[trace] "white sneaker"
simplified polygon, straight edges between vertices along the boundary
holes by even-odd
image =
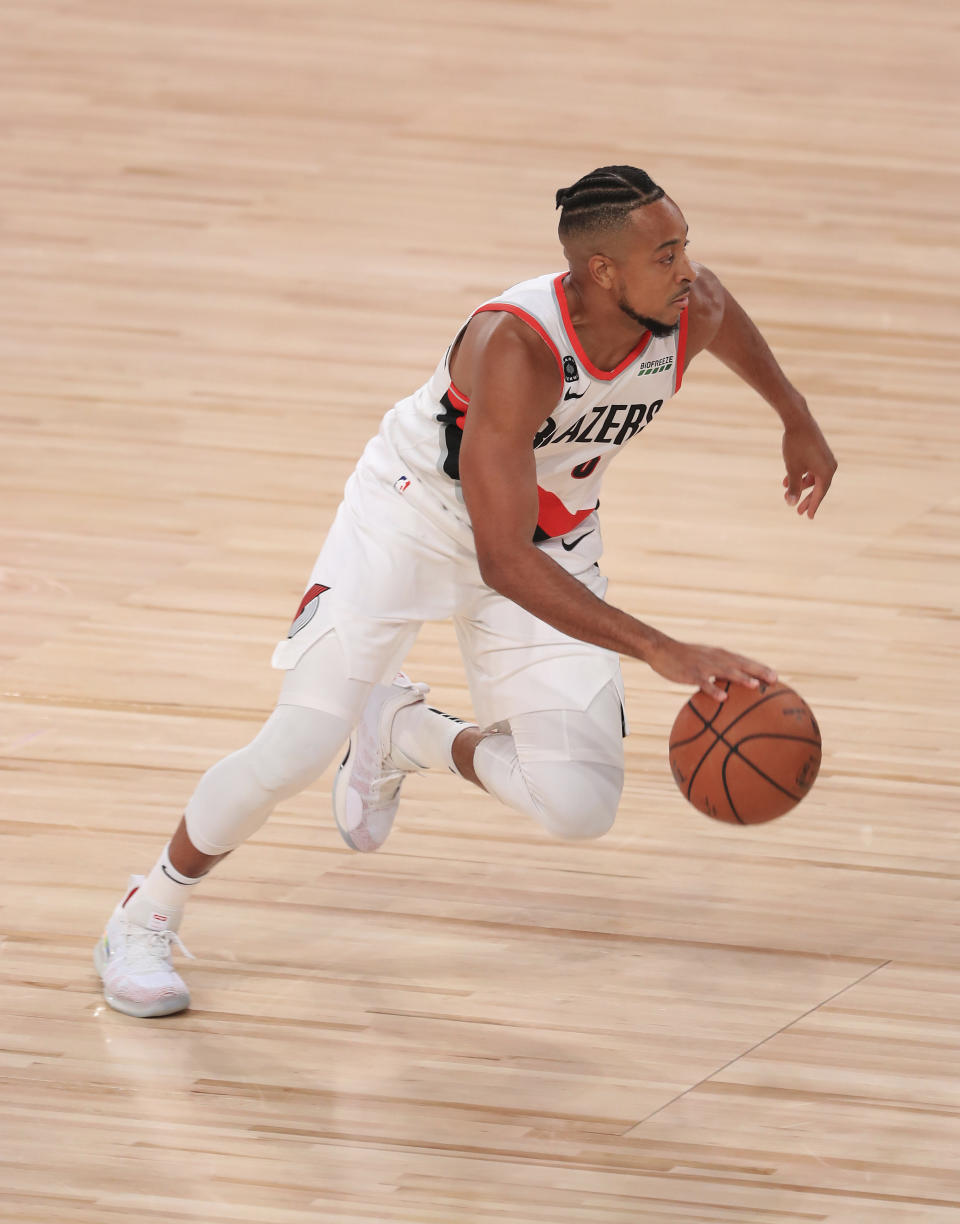
[[[132,921],[120,902],[106,924],[105,933],[94,948],[94,964],[104,984],[104,998],[112,1008],[129,1015],[142,1018],[167,1015],[186,1009],[190,1003],[189,989],[172,967],[171,943],[175,943],[189,957],[193,958],[173,929],[152,930]],[[125,902],[143,882],[143,876],[131,876]]]
[[[379,685],[374,688],[348,744],[347,752],[335,778],[332,795],[333,812],[339,832],[347,845],[356,850],[366,852],[378,850],[389,835],[399,803],[400,792],[405,775],[414,768],[399,768],[391,757],[391,735],[394,718],[401,709],[422,701],[430,686],[412,683],[405,674],[399,672],[390,686]]]

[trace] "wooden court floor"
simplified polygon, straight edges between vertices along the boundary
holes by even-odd
[[[945,0],[639,5],[617,0],[232,1],[0,0],[0,827],[1,837],[0,1219],[25,1224],[313,1224],[953,1224],[960,1213],[960,797],[958,685],[958,76],[957,14]],[[194,1008],[167,1021],[133,1021],[102,1004],[90,949],[130,872],[149,869],[203,770],[253,735],[277,694],[269,653],[288,625],[352,461],[390,403],[422,382],[472,306],[520,279],[558,268],[553,190],[610,161],[643,165],[685,209],[695,256],[714,268],[754,315],[815,410],[841,462],[834,489],[812,525],[783,507],[776,418],[707,356],[694,363],[681,395],[613,470],[603,507],[612,600],[675,635],[727,645],[773,663],[818,711],[826,743],[822,776],[795,814],[754,830],[714,825],[683,803],[668,774],[665,739],[684,692],[628,662],[629,776],[615,831],[593,844],[561,844],[451,777],[413,779],[389,846],[366,858],[340,844],[328,810],[329,777],[289,803],[209,880],[183,925]],[[469,708],[453,635],[428,625],[408,663],[450,710]]]

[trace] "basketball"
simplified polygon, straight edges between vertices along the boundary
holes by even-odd
[[[673,776],[684,797],[701,812],[720,821],[743,824],[761,824],[787,813],[809,792],[821,763],[821,738],[816,719],[803,699],[790,687],[779,683],[752,688],[724,681],[728,696],[722,703],[699,691],[686,702],[674,722],[669,743],[669,759]]]

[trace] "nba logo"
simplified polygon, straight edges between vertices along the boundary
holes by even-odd
[[[398,493],[403,494],[410,486],[411,480],[404,475],[400,475],[394,483],[393,487]]]

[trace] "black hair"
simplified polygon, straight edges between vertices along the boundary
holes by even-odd
[[[595,229],[617,229],[633,209],[652,203],[666,194],[644,171],[632,166],[606,166],[594,170],[570,186],[556,191],[556,207],[562,210],[559,225],[559,234],[561,239]]]

